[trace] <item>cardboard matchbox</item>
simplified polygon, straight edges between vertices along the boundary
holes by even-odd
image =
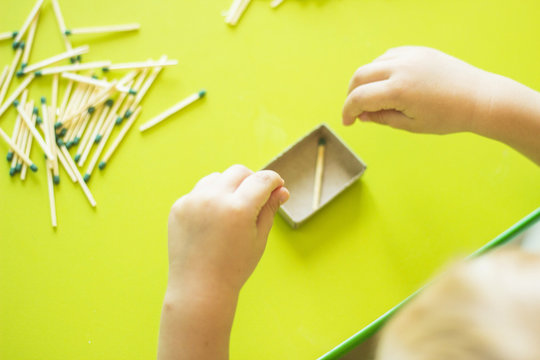
[[[285,181],[285,186],[290,190],[290,198],[279,210],[282,217],[295,229],[352,184],[362,175],[366,168],[365,163],[357,156],[351,150],[327,125],[322,124],[281,153],[264,168],[276,171]],[[321,137],[327,141],[324,159],[324,168],[322,180],[320,204],[317,209],[313,209],[313,199],[318,142]]]

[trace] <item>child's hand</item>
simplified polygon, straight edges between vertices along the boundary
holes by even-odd
[[[191,192],[181,198],[173,205],[169,217],[169,280],[163,307],[159,339],[158,360],[179,359],[227,359],[230,333],[240,289],[255,268],[264,250],[274,216],[281,204],[288,200],[289,194],[281,177],[275,172],[266,170],[254,173],[243,166],[234,165],[222,173],[214,173],[200,180]]]
[[[506,77],[484,71],[434,49],[419,47],[401,47],[391,49],[371,63],[358,68],[350,83],[348,96],[343,107],[343,124],[352,125],[357,117],[364,121],[370,121],[414,132],[442,134],[465,131],[470,131],[503,142],[521,152],[540,165],[540,93]]]
[[[264,251],[268,234],[279,206],[289,198],[288,190],[283,187],[285,181],[274,171],[261,171],[254,173],[242,165],[234,165],[222,173],[214,173],[200,180],[191,192],[181,198],[173,205],[169,218],[169,258],[170,264],[169,287],[194,282],[238,291],[253,271]]]
[[[414,132],[435,133],[439,134],[473,130],[474,126],[473,122],[477,115],[477,110],[489,108],[490,94],[488,85],[492,80],[493,75],[434,49],[421,47],[401,47],[391,49],[371,63],[360,67],[355,73],[350,83],[348,96],[343,109],[343,123],[350,126],[358,116],[362,121],[371,121]]]

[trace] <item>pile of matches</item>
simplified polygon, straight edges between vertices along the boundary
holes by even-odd
[[[116,25],[91,28],[67,29],[57,0],[52,0],[52,7],[66,48],[65,52],[33,64],[28,64],[33,41],[36,33],[39,15],[43,5],[43,0],[38,0],[19,31],[0,34],[0,40],[13,39],[14,58],[10,66],[6,65],[0,76],[0,119],[13,106],[17,114],[11,138],[0,126],[0,136],[10,147],[7,158],[10,163],[10,176],[20,173],[21,180],[25,179],[28,167],[35,173],[38,169],[29,157],[34,139],[45,157],[52,226],[57,227],[54,191],[54,185],[60,183],[59,166],[63,167],[70,179],[79,185],[92,207],[97,205],[87,185],[96,166],[102,171],[141,111],[141,101],[164,66],[177,65],[176,60],[169,60],[164,55],[158,61],[149,60],[141,62],[113,64],[109,61],[102,61],[83,63],[80,56],[90,51],[88,46],[72,47],[68,37],[79,34],[127,31],[138,30],[139,24]],[[141,126],[141,131],[149,128],[203,96],[205,92],[201,90]],[[49,77],[52,85],[50,94],[42,94],[39,101],[30,100],[28,88],[33,79]],[[99,78],[93,73],[83,74],[84,71],[100,71],[108,76],[124,70],[124,76],[118,79]],[[15,75],[20,83],[6,99],[6,95]],[[119,128],[116,137],[104,152],[105,147],[115,128]],[[65,81],[65,90],[60,98],[59,83]],[[69,65],[50,66],[62,61],[69,61]]]
[[[226,23],[232,26],[236,25],[248,6],[252,0],[234,0],[229,10],[224,13]],[[278,7],[284,0],[273,0],[270,4],[271,7],[274,8]]]

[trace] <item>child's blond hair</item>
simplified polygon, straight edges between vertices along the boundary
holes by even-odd
[[[540,360],[540,256],[516,250],[502,250],[461,264],[444,274],[407,305],[387,324],[381,336],[377,352],[377,360],[470,360],[474,359],[491,360]]]

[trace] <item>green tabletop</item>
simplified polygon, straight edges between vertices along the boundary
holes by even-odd
[[[170,205],[204,175],[239,162],[257,170],[319,123],[326,122],[369,166],[360,180],[297,230],[292,230],[281,218],[277,218],[261,263],[242,291],[232,333],[231,359],[313,359],[326,353],[412,293],[450,260],[467,256],[540,205],[540,168],[507,146],[468,133],[444,136],[417,135],[369,123],[342,128],[340,114],[350,77],[357,67],[374,59],[390,47],[402,45],[432,46],[487,70],[503,74],[540,90],[539,1],[286,0],[278,9],[270,9],[270,1],[254,0],[236,28],[226,26],[220,13],[230,7],[231,0],[193,1],[59,0],[68,27],[75,27],[140,22],[140,32],[120,35],[73,35],[73,46],[90,44],[90,52],[82,60],[140,61],[166,54],[180,63],[163,71],[145,100],[136,127],[202,87],[208,91],[206,98],[144,134],[133,128],[104,172],[95,173],[89,184],[98,206],[92,210],[82,193],[63,173],[56,194],[59,228],[51,229],[43,154],[35,146],[31,157],[41,169],[23,182],[8,175],[9,163],[0,166],[0,359],[147,359],[155,357],[161,304],[167,280],[166,225]],[[44,2],[30,64],[64,51],[50,3]],[[18,29],[33,6],[34,0],[5,0],[0,5],[0,32]],[[31,99],[50,94],[50,78],[42,77],[31,86]],[[9,41],[0,42],[0,66],[10,63],[13,56]],[[16,113],[12,109],[0,119],[0,127],[11,134]],[[0,142],[0,158],[9,148]]]

